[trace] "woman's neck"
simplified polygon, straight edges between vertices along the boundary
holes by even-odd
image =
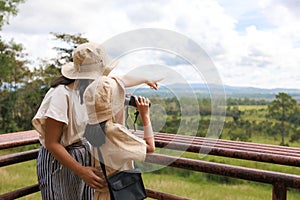
[[[73,83],[68,84],[67,87],[70,89],[75,90],[76,89],[76,85],[74,81]]]

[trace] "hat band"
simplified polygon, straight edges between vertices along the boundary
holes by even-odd
[[[105,68],[103,67],[101,68],[102,62],[98,62],[100,63],[89,64],[79,65],[75,65],[76,71],[80,73],[90,72],[99,71],[105,71],[100,69]]]

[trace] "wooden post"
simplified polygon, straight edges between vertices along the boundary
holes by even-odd
[[[287,198],[287,189],[284,183],[280,182],[282,183],[274,183],[273,186],[272,200],[286,200]]]

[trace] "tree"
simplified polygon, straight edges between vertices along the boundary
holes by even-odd
[[[0,132],[6,132],[13,131],[17,129],[17,125],[13,118],[19,113],[16,108],[17,92],[18,87],[24,82],[24,75],[27,74],[28,75],[29,70],[23,65],[27,62],[24,60],[23,45],[14,43],[12,39],[8,44],[4,42],[0,35],[0,123],[1,127]],[[9,17],[17,14],[17,8],[18,4],[24,2],[24,0],[0,0],[0,32],[3,26],[4,25],[9,23]]]
[[[34,69],[33,74],[33,81],[37,81],[40,86],[46,88],[47,90],[50,86],[52,81],[56,78],[61,75],[60,70],[62,65],[73,61],[72,54],[73,50],[79,45],[83,43],[88,42],[88,39],[84,37],[80,33],[74,35],[62,33],[50,33],[55,37],[54,40],[59,40],[61,45],[61,46],[52,47],[57,51],[57,56],[54,58],[47,60],[42,60],[39,67]],[[43,95],[45,94],[40,94]]]
[[[23,46],[20,44],[15,44],[12,39],[7,45],[6,43],[2,41],[1,36],[0,37],[0,87],[2,88],[3,81],[4,82],[13,82],[10,80],[15,79],[15,82],[18,77],[16,77],[18,73],[17,72],[19,69],[22,70],[25,68],[19,68],[18,64],[19,65],[23,65],[22,61],[18,60],[18,58],[23,57],[24,57],[23,50]],[[2,30],[2,26],[9,23],[9,17],[12,15],[16,15],[18,11],[17,7],[19,3],[23,3],[25,1],[23,0],[0,0],[0,31]],[[9,76],[12,74],[14,74],[14,77]],[[13,69],[15,73],[12,73]]]
[[[269,116],[274,119],[279,120],[281,123],[280,131],[281,133],[281,145],[285,145],[285,143],[284,139],[285,135],[288,135],[288,133],[285,129],[285,122],[287,122],[289,117],[294,113],[297,108],[297,101],[292,98],[292,97],[285,93],[280,93],[276,95],[276,99],[272,101],[271,105],[268,106],[268,108]]]
[[[0,34],[0,133],[12,132],[32,128],[31,123],[32,118],[39,106],[41,101],[54,78],[58,77],[60,74],[60,66],[68,62],[72,61],[72,50],[80,44],[89,41],[80,34],[75,35],[67,34],[52,33],[55,37],[55,39],[63,42],[62,47],[54,47],[58,53],[58,58],[40,62],[41,67],[37,68],[32,71],[31,72],[27,66],[28,62],[25,58],[26,54],[23,53],[24,49],[21,44],[17,44],[12,40],[7,43],[2,40]],[[9,24],[9,17],[16,15],[18,11],[17,6],[21,3],[25,2],[25,0],[0,0],[0,32],[4,24]]]
[[[17,44],[12,41],[6,44],[0,40],[0,76],[0,115],[1,127],[0,132],[10,132],[18,130],[18,122],[16,119],[19,115],[23,114],[20,109],[25,105],[21,103],[18,103],[19,93],[18,94],[19,89],[26,84],[30,76],[30,72],[26,64],[28,62],[25,58],[26,54],[23,53],[24,49],[21,44]]]
[[[54,36],[56,40],[60,40],[61,42],[65,43],[65,46],[58,47],[54,47],[54,48],[58,53],[58,59],[55,59],[55,64],[59,66],[60,66],[66,63],[71,62],[73,61],[72,54],[73,50],[79,45],[83,43],[88,42],[88,39],[82,36],[82,34],[76,34],[74,35],[62,33],[50,33]]]
[[[300,128],[296,129],[294,133],[291,137],[290,142],[296,142],[300,140]]]
[[[0,0],[0,31],[2,28],[2,26],[9,23],[9,17],[12,15],[16,15],[18,11],[17,8],[18,4],[24,2],[24,0]]]
[[[57,77],[60,76],[60,66],[72,60],[72,52],[75,47],[81,43],[87,42],[87,39],[82,37],[81,34],[76,35],[62,34],[56,34],[56,39],[60,40],[66,44],[61,43],[63,47],[54,47],[58,52],[57,58],[48,60],[44,60],[40,62],[40,66],[32,71],[31,72],[27,66],[28,62],[25,58],[26,54],[23,53],[24,49],[21,44],[15,44],[12,39],[9,43],[5,43],[0,40],[0,118],[0,133],[5,133],[32,129],[31,120],[36,112],[45,94],[48,90],[52,81]]]
[[[17,85],[19,82],[19,84],[24,82],[26,77],[25,75],[29,75],[29,69],[24,65],[29,62],[25,59],[26,55],[26,54],[22,52],[24,51],[24,47],[20,44],[16,44],[12,39],[9,43],[5,43],[1,41],[0,42],[0,73],[1,71],[0,80],[0,84],[4,83],[9,84],[9,87],[14,87],[14,90]]]
[[[233,106],[233,107],[232,109],[229,105],[226,110],[227,116],[231,116],[232,117],[234,122],[237,123],[238,123],[238,121],[241,117],[242,113],[239,109],[238,106]]]

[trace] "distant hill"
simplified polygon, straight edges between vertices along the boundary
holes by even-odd
[[[294,89],[280,88],[268,89],[264,88],[248,87],[227,86],[226,86],[224,86],[224,87],[226,94],[227,97],[240,98],[247,98],[260,99],[273,100],[278,93],[282,92],[286,93],[291,96],[299,102],[300,100],[300,89]]]
[[[278,88],[271,89],[251,87],[246,87],[232,86],[224,85],[223,87],[219,87],[213,84],[210,88],[213,92],[217,92],[223,89],[227,98],[243,98],[258,99],[273,100],[278,93],[282,92],[286,93],[291,96],[299,102],[300,102],[300,89],[296,89]],[[128,89],[128,92],[139,95],[150,96],[165,97],[184,96],[188,96],[195,95],[200,98],[202,97],[205,98],[210,97],[211,93],[210,93],[206,84],[175,84],[173,85],[161,86],[158,91],[149,90],[148,88],[136,88]]]

